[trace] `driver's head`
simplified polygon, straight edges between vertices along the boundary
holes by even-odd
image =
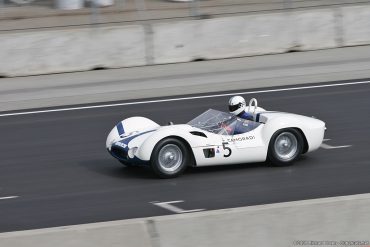
[[[244,111],[246,107],[246,103],[244,98],[240,96],[234,96],[230,98],[229,103],[229,110],[231,114],[237,115]]]

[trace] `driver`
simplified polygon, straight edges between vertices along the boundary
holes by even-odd
[[[239,96],[234,96],[230,98],[229,103],[229,112],[233,114],[240,118],[253,121],[253,115],[245,111],[246,105],[245,99],[243,97]]]

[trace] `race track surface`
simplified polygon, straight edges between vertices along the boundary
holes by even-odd
[[[19,196],[16,198],[0,200],[0,232],[105,221],[170,214],[173,213],[151,203],[184,200],[178,206],[184,209],[202,209],[209,210],[288,201],[364,193],[370,193],[370,164],[369,160],[370,136],[369,124],[370,120],[370,84],[356,85],[251,94],[245,95],[247,101],[252,97],[258,98],[259,105],[267,109],[290,112],[316,117],[325,121],[327,125],[326,143],[332,146],[353,145],[347,148],[323,149],[303,156],[294,166],[280,168],[268,166],[264,163],[214,167],[192,168],[179,178],[167,180],[157,179],[148,168],[131,169],[124,167],[109,155],[105,149],[106,135],[119,120],[132,116],[145,116],[161,124],[165,124],[170,121],[177,123],[185,123],[209,108],[225,110],[229,97],[220,97],[112,107],[25,115],[0,117],[0,197]]]

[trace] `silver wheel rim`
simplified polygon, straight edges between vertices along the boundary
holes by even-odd
[[[168,144],[161,148],[159,152],[158,159],[159,166],[160,166],[162,170],[168,173],[171,173],[175,171],[181,166],[183,159],[183,154],[181,150],[177,145],[173,144]]]
[[[297,139],[295,135],[289,132],[284,132],[280,134],[279,134],[275,141],[274,146],[275,152],[279,159],[285,161],[289,161],[293,160],[298,149],[298,143]]]

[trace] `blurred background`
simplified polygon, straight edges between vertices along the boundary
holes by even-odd
[[[370,65],[370,0],[87,0],[0,0],[0,199],[0,246],[64,246],[115,246],[98,241],[110,240],[120,243],[145,240],[145,234],[154,244],[134,244],[130,246],[283,246],[294,246],[297,240],[361,240],[369,247],[370,211],[370,196],[311,203],[299,207],[294,203],[284,209],[252,211],[229,213],[215,221],[213,217],[189,220],[182,218],[180,222],[146,220],[133,228],[115,228],[104,231],[92,231],[85,236],[83,232],[71,230],[69,237],[75,245],[64,244],[65,235],[39,238],[37,244],[30,245],[27,236],[20,242],[18,235],[1,236],[4,232],[167,215],[174,213],[156,206],[151,202],[184,201],[179,208],[212,210],[370,193],[369,147]],[[107,153],[104,144],[108,133],[116,122],[131,116],[145,116],[163,125],[169,122],[185,123],[207,109],[226,110],[230,93],[243,95],[247,99],[255,97],[263,108],[317,117],[327,123],[325,147],[303,158],[294,166],[275,168],[260,164],[193,169],[176,180],[158,180],[147,170],[124,168]],[[187,100],[178,100],[191,95]],[[162,245],[158,244],[159,235]]]
[[[209,18],[222,16],[241,15],[248,13],[269,12],[296,9],[306,9],[323,8],[339,6],[361,4],[366,4],[370,1],[358,0],[0,0],[0,30],[3,31],[16,29],[66,27],[74,27],[83,25],[100,24],[122,24],[137,21],[149,20],[153,22],[161,20],[169,21],[190,18]]]

